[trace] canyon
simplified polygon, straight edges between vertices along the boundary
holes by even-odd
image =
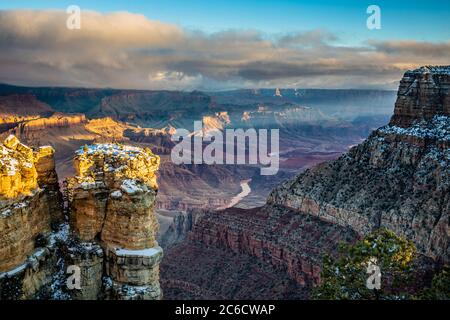
[[[249,209],[231,208],[219,211],[208,210],[200,213],[191,212],[188,216],[178,218],[176,227],[169,228],[171,241],[176,244],[167,251],[161,266],[161,276],[167,299],[215,299],[223,297],[230,299],[254,298],[263,299],[268,296],[297,298],[296,294],[302,293],[303,298],[308,297],[312,287],[320,282],[320,270],[324,253],[335,256],[339,242],[352,243],[374,230],[384,227],[413,241],[420,255],[432,260],[436,266],[448,265],[450,257],[450,169],[449,141],[450,137],[450,67],[423,67],[406,73],[400,84],[394,114],[389,124],[373,131],[365,141],[351,148],[348,152],[334,160],[320,164],[282,183],[271,192],[264,207]],[[243,272],[240,265],[227,264],[234,258],[246,262],[246,270],[252,270],[252,275]],[[293,281],[289,285],[279,287],[278,276]],[[237,279],[235,275],[241,273],[255,281]],[[194,276],[186,276],[187,270],[202,270]],[[237,284],[244,280],[245,291]],[[182,233],[186,239],[179,240]]]
[[[191,208],[216,208],[226,206],[240,191],[240,181],[250,179],[252,192],[240,205],[248,207],[263,205],[267,196],[272,188],[297,172],[321,162],[335,158],[363,139],[370,130],[382,124],[389,111],[393,93],[388,91],[347,91],[337,90],[313,91],[307,90],[300,95],[291,94],[291,90],[283,90],[283,98],[274,99],[272,91],[264,89],[256,93],[250,90],[213,93],[99,89],[63,88],[29,88],[0,84],[0,111],[5,109],[4,118],[8,113],[17,116],[35,107],[22,110],[23,100],[37,108],[32,117],[9,123],[0,133],[2,140],[12,133],[29,146],[51,145],[55,150],[56,168],[60,182],[74,174],[72,159],[74,151],[86,144],[109,142],[119,142],[142,147],[149,147],[161,157],[161,164],[159,172],[160,186],[156,208],[162,231],[166,229],[174,216]],[[260,178],[257,167],[245,165],[173,165],[169,155],[175,143],[170,139],[176,127],[192,130],[193,120],[202,120],[207,130],[222,130],[228,128],[280,128],[280,171],[271,179]],[[334,96],[340,107],[349,109],[348,113],[336,112],[337,106],[330,107]],[[298,106],[301,103],[312,103],[311,107]],[[360,108],[359,116],[355,117],[354,108]],[[362,104],[364,99],[368,101],[368,107]]]
[[[339,243],[353,243],[372,231],[384,227],[413,241],[421,255],[431,260],[436,268],[449,263],[449,172],[450,84],[449,67],[424,67],[407,72],[401,81],[392,118],[386,126],[393,93],[373,90],[303,90],[281,89],[282,96],[273,96],[273,90],[241,90],[219,93],[57,88],[31,88],[0,85],[0,112],[3,120],[0,135],[2,141],[0,198],[0,298],[30,299],[308,299],[313,287],[320,283],[322,259],[325,254],[337,256]],[[280,132],[280,170],[276,176],[261,176],[259,165],[237,165],[173,164],[170,157],[174,142],[171,138],[177,127],[192,130],[193,121],[201,119],[207,132],[232,128],[278,128]],[[66,290],[68,266],[79,266],[82,277],[80,290]],[[28,105],[20,113],[13,110],[19,105]],[[365,102],[369,106],[355,112]]]

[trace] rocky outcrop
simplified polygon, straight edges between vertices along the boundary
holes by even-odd
[[[443,115],[450,116],[450,66],[425,66],[415,70],[407,71],[400,82],[397,99],[395,106],[394,114],[391,120],[390,124],[402,127],[408,127],[418,120],[430,120],[437,115]]]
[[[70,127],[68,126],[84,123],[88,122],[87,121],[84,114],[72,114],[54,113],[53,115],[47,118],[43,117],[38,119],[28,121],[21,125],[17,129],[23,134],[27,131],[36,131],[48,128],[57,127]]]
[[[134,142],[138,143],[142,143],[149,144],[153,145],[152,149],[159,154],[170,154],[171,150],[175,143],[171,138],[175,131],[175,128],[170,126],[161,129],[145,128],[129,128],[124,131],[123,135],[127,138]]]
[[[18,295],[14,298],[28,298],[33,296],[41,287],[49,282],[55,266],[53,254],[56,248],[48,241],[52,234],[52,225],[62,221],[61,199],[53,159],[54,150],[50,147],[42,147],[34,150],[24,145],[14,136],[9,136],[0,147],[2,151],[0,157],[0,280],[0,290],[4,299],[4,293],[11,289],[12,282]]]
[[[208,210],[194,209],[189,209],[185,212],[180,212],[173,218],[173,222],[168,228],[161,236],[160,244],[164,249],[172,247],[186,239],[189,233],[197,222]]]
[[[97,144],[83,147],[77,153],[74,162],[77,175],[67,181],[70,205],[70,224],[76,239],[76,249],[71,255],[73,261],[82,266],[87,277],[83,277],[85,283],[81,286],[87,288],[85,293],[81,292],[74,298],[91,299],[95,296],[100,298],[100,288],[103,284],[104,298],[119,299],[161,299],[161,291],[159,285],[159,263],[162,257],[162,250],[156,241],[156,235],[159,226],[153,211],[157,191],[156,172],[159,166],[159,157],[154,155],[150,150],[116,144]],[[105,274],[99,273],[99,266],[104,266]],[[101,246],[102,255],[99,254],[98,246]]]

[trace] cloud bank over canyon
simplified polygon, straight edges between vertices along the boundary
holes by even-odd
[[[256,30],[228,30],[212,33],[184,28],[179,26],[149,19],[143,15],[126,12],[103,13],[82,10],[81,15],[81,30],[71,30],[66,27],[67,14],[63,11],[53,10],[2,10],[0,14],[0,82],[22,85],[53,86],[106,87],[140,89],[217,90],[237,88],[271,87],[334,88],[366,88],[395,89],[404,71],[425,64],[447,64],[450,58],[450,42],[424,42],[405,39],[384,41],[368,40],[358,46],[343,45],[336,33],[321,29],[283,34],[269,34]]]

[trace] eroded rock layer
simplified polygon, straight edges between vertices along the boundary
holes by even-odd
[[[357,239],[357,234],[351,229],[328,223],[310,215],[299,215],[295,210],[287,210],[282,207],[261,207],[263,208],[247,209],[231,208],[224,211],[206,212],[195,225],[187,240],[169,250],[161,265],[163,286],[166,298],[172,299],[185,297],[209,299],[213,298],[242,299],[293,298],[307,297],[307,289],[320,281],[320,271],[323,254],[336,254],[339,242],[351,242]],[[245,279],[246,287],[238,289],[242,284],[234,283],[245,273],[248,277],[250,269],[253,274],[250,279],[261,279],[254,282]],[[233,267],[235,259],[242,259],[242,264],[236,262],[236,268],[242,268],[245,264],[248,269],[239,271]],[[212,257],[208,257],[198,252],[211,252]],[[198,271],[193,275],[186,271],[191,268]],[[274,283],[275,279],[285,279],[279,283]],[[267,278],[263,280],[263,274],[267,274]]]
[[[55,248],[48,240],[52,234],[51,225],[61,222],[62,218],[61,196],[56,175],[53,158],[54,150],[50,147],[41,147],[34,150],[24,145],[14,136],[10,136],[1,144],[0,165],[0,286],[1,299],[8,299],[9,289],[14,291],[9,298],[30,298],[39,291],[42,286],[49,283],[56,264],[54,254]]]
[[[436,115],[443,115],[450,116],[450,66],[425,66],[418,69],[406,72],[400,82],[397,99],[395,106],[394,114],[391,120],[390,124],[405,127],[412,125],[415,121],[424,119],[429,120]]]
[[[162,294],[159,285],[159,266],[162,256],[162,249],[157,245],[156,236],[159,226],[153,211],[157,191],[156,172],[159,166],[159,157],[154,155],[150,150],[116,144],[97,144],[83,147],[77,151],[74,161],[77,176],[67,180],[70,205],[70,224],[76,238],[75,245],[78,249],[72,253],[72,260],[83,266],[86,275],[85,292],[78,293],[77,299],[107,298],[116,299],[160,299]],[[103,253],[100,257],[97,249],[91,249],[99,244]],[[98,272],[99,263],[105,273]]]

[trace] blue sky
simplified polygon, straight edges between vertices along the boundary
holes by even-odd
[[[102,0],[92,1],[77,0],[67,1],[30,1],[16,0],[14,1],[3,1],[0,8],[7,9],[27,8],[36,9],[47,9],[51,8],[64,10],[68,5],[75,4],[84,9],[89,9],[105,13],[116,11],[125,11],[143,14],[147,17],[169,23],[173,23],[188,29],[199,29],[205,32],[214,32],[231,29],[253,29],[272,34],[295,32],[320,28],[333,32],[338,36],[342,44],[352,45],[363,42],[368,39],[413,39],[419,41],[447,41],[450,37],[450,1],[442,0],[424,0],[414,1],[408,0],[386,1],[374,0],[370,1],[356,0],[332,1],[328,0],[304,1],[300,0],[292,1],[282,0],[278,1],[256,0],[237,1],[229,0],[204,1],[200,0],[162,0],[155,1],[151,0],[115,1]],[[380,6],[382,15],[382,30],[371,30],[365,28],[367,15],[365,11],[369,4],[376,4]]]

